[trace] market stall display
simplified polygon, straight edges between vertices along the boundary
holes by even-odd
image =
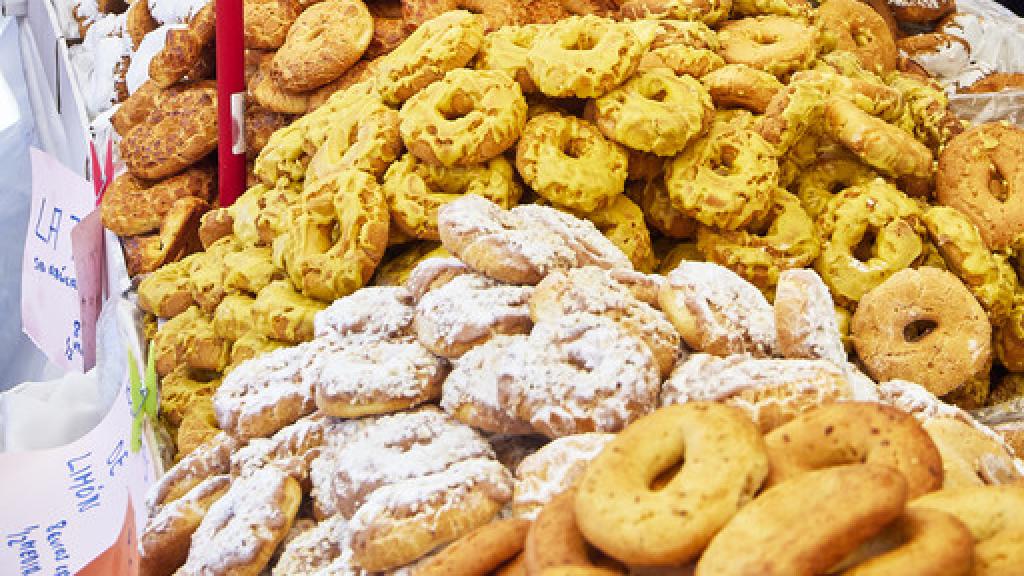
[[[205,59],[213,40],[213,4],[197,1],[169,28],[159,0],[136,0],[120,20],[130,60],[163,33],[147,72],[112,116],[125,168],[103,199],[104,225],[121,235],[161,385],[161,421],[176,439],[176,463],[151,490],[140,550],[144,574],[631,574],[1006,573],[1022,563],[1019,525],[998,510],[1017,510],[1024,501],[1020,403],[1024,318],[1019,251],[1024,222],[1018,217],[1021,127],[961,122],[950,98],[1014,86],[1012,76],[978,75],[980,55],[996,58],[981,15],[955,13],[952,3],[768,2],[535,2],[512,3],[252,0],[245,3],[250,187],[232,206],[215,204],[216,94]],[[87,35],[104,29],[95,15]]]

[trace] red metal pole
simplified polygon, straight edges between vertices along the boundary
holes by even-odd
[[[218,153],[219,175],[219,201],[221,206],[229,206],[244,192],[246,176],[244,130],[245,100],[244,71],[243,0],[216,0],[216,68],[218,91],[218,124],[219,140]]]

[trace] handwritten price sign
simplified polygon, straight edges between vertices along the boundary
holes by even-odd
[[[83,292],[87,301],[93,300],[95,291],[101,288],[97,281],[103,274],[89,273],[85,279],[76,273],[72,244],[72,230],[94,210],[95,198],[91,184],[66,168],[56,159],[39,150],[31,149],[33,187],[32,200],[22,268],[22,308],[23,330],[52,362],[66,370],[83,371],[86,367],[86,347],[94,342],[94,336],[85,334],[87,329],[95,330],[95,317],[84,323],[81,315]]]

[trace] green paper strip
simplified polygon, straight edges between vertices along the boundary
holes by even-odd
[[[130,441],[130,448],[133,453],[139,451],[141,447],[141,434],[142,420],[144,416],[143,398],[137,363],[132,351],[128,350],[128,361],[130,388],[130,397],[132,413],[132,423]]]

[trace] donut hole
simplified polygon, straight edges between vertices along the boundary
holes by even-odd
[[[990,163],[989,168],[989,180],[988,187],[990,194],[1000,202],[1005,202],[1009,194],[1009,183],[997,165]]]
[[[875,254],[875,245],[877,238],[877,231],[873,228],[869,227],[864,233],[858,243],[853,247],[852,252],[853,257],[862,262],[866,262],[872,259]]]
[[[665,469],[658,473],[651,482],[649,488],[653,491],[659,491],[669,484],[681,470],[685,460],[684,458],[680,458],[678,461],[674,462]]]
[[[851,30],[851,35],[853,40],[857,47],[864,47],[874,43],[874,38],[872,35],[870,30],[866,28],[856,28]]]
[[[598,39],[586,33],[582,33],[572,37],[563,39],[562,48],[566,50],[577,51],[585,51],[594,49],[597,45]]]
[[[739,168],[735,163],[739,155],[739,150],[732,146],[723,146],[720,150],[718,154],[712,157],[709,164],[712,171],[719,175],[726,176],[732,175],[737,173]]]
[[[461,94],[454,94],[450,100],[440,103],[438,110],[442,117],[449,121],[454,121],[468,116],[475,108],[471,99]]]
[[[652,101],[661,103],[665,102],[668,97],[668,93],[663,87],[659,87],[652,91],[648,91],[648,93],[642,94],[645,98]]]
[[[779,42],[780,38],[777,34],[770,33],[766,31],[757,31],[750,36],[750,38],[753,42],[759,45],[765,46],[772,45]]]
[[[562,153],[569,158],[573,159],[577,159],[581,158],[585,155],[588,148],[587,141],[582,138],[568,138],[562,146]]]
[[[906,341],[912,343],[917,342],[922,340],[937,329],[938,325],[934,320],[928,319],[918,319],[907,324],[903,330],[903,336]]]

